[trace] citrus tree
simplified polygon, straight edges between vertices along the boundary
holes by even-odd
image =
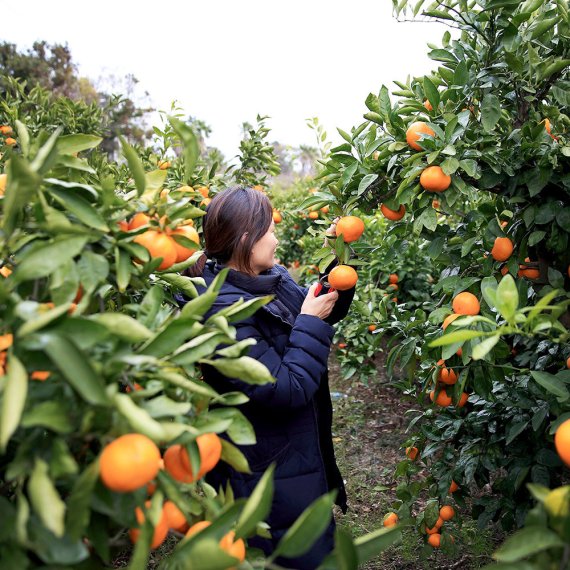
[[[570,192],[568,182],[568,73],[570,57],[568,8],[565,1],[460,0],[428,2],[393,2],[397,18],[435,19],[449,26],[440,46],[430,45],[428,54],[436,66],[429,74],[395,82],[399,88],[391,93],[386,86],[365,99],[364,122],[348,131],[338,130],[345,142],[333,149],[319,176],[320,190],[302,203],[302,208],[327,204],[332,215],[346,219],[349,226],[330,237],[331,244],[318,254],[323,266],[336,256],[341,263],[359,268],[360,290],[375,282],[369,268],[368,230],[356,241],[349,236],[357,225],[353,218],[379,211],[390,226],[386,235],[399,242],[415,239],[430,258],[435,277],[430,298],[402,317],[383,319],[378,330],[402,341],[390,353],[388,366],[398,361],[413,381],[404,387],[424,407],[412,421],[413,431],[406,446],[417,451],[405,457],[397,471],[404,479],[397,492],[400,520],[409,518],[417,494],[427,492],[435,501],[414,520],[420,530],[430,529],[425,540],[430,546],[452,546],[452,540],[435,527],[443,503],[469,504],[480,525],[496,520],[506,529],[522,525],[531,503],[526,484],[553,485],[563,476],[562,463],[554,449],[552,434],[569,415],[566,362],[570,352],[568,341],[570,274]],[[416,477],[426,465],[432,476],[420,482]],[[469,498],[469,490],[477,491],[477,496]]]
[[[0,460],[0,566],[8,568],[58,567],[91,568],[112,563],[120,552],[128,551],[131,568],[146,568],[153,549],[162,548],[153,560],[165,568],[271,568],[275,556],[299,556],[324,531],[332,514],[333,492],[318,499],[291,528],[270,559],[247,547],[247,537],[271,531],[264,522],[271,505],[273,486],[271,466],[249,498],[234,499],[231,489],[213,489],[203,478],[221,460],[241,471],[250,470],[239,446],[255,443],[255,432],[238,407],[248,399],[241,393],[218,394],[201,380],[201,364],[213,365],[224,374],[257,384],[275,381],[265,368],[246,355],[251,341],[236,342],[234,323],[258,310],[269,298],[241,301],[205,320],[225,276],[224,271],[201,296],[195,288],[204,281],[180,275],[200,254],[200,220],[211,193],[237,180],[202,160],[193,128],[178,118],[171,116],[155,147],[136,150],[122,138],[122,157],[114,162],[97,150],[102,138],[67,123],[66,113],[50,115],[51,100],[35,89],[35,104],[30,104],[19,91],[17,103],[7,95],[2,102],[0,176]],[[354,568],[399,538],[399,529],[383,529],[355,539],[339,531],[336,549],[324,566]],[[249,160],[238,169],[242,180],[259,173],[271,156],[259,146],[267,131],[252,131],[241,155]],[[174,296],[183,293],[191,300],[180,310]],[[76,112],[89,120],[90,108],[77,105]],[[172,157],[166,142],[179,150]]]

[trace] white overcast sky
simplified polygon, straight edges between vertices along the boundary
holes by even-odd
[[[186,113],[204,121],[213,129],[207,143],[221,149],[228,159],[237,153],[243,121],[255,123],[256,114],[269,115],[270,139],[294,146],[304,144],[315,145],[315,133],[306,126],[306,118],[317,116],[335,145],[341,140],[336,127],[347,131],[360,123],[366,110],[364,100],[370,91],[377,93],[384,83],[390,90],[397,89],[392,80],[405,81],[408,75],[424,75],[437,66],[427,58],[427,42],[439,44],[445,28],[435,23],[400,23],[392,16],[392,0],[290,0],[283,2],[268,0],[218,0],[154,2],[146,0],[105,0],[84,4],[63,0],[0,0],[0,13],[5,15],[0,40],[14,43],[21,49],[28,49],[35,40],[67,44],[81,75],[97,80],[106,74],[122,77],[132,73],[139,81],[137,93],[149,92],[151,104],[166,111],[175,99]]]

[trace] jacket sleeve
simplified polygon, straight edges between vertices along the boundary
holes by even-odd
[[[277,382],[261,385],[253,385],[234,378],[224,378],[224,384],[230,383],[232,388],[240,391],[247,395],[252,402],[275,408],[299,408],[307,405],[316,393],[323,375],[326,370],[334,329],[320,318],[311,315],[299,314],[296,319],[282,357],[265,340],[256,326],[254,317],[236,324],[237,340],[252,338],[256,340],[256,344],[251,347],[248,355],[266,366]],[[212,374],[218,374],[209,367],[210,374],[206,371],[206,378]]]

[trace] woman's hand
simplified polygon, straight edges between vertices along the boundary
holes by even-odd
[[[335,238],[336,236],[336,225],[340,219],[340,217],[336,217],[332,222],[328,229],[326,230],[324,242],[324,247],[328,247],[329,246],[329,242],[327,238],[328,237]]]
[[[323,319],[329,316],[338,297],[338,293],[335,291],[330,291],[326,294],[316,297],[315,292],[319,283],[312,284],[300,310],[300,314],[306,314],[315,316]]]

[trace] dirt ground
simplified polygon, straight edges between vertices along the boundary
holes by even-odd
[[[384,515],[393,509],[398,481],[394,476],[396,466],[404,458],[404,451],[401,446],[407,437],[405,430],[409,421],[404,412],[415,405],[405,401],[400,391],[390,385],[383,371],[383,359],[381,354],[377,362],[378,376],[366,386],[357,380],[342,380],[339,367],[333,353],[330,361],[329,372],[334,411],[333,422],[333,434],[338,464],[345,479],[350,508],[345,516],[340,511],[335,515],[338,524],[356,537],[381,528]],[[401,543],[391,547],[379,556],[362,567],[368,570],[414,570],[425,568],[432,570],[456,569],[467,570],[480,568],[492,562],[490,555],[497,546],[489,537],[490,531],[480,532],[468,515],[463,517],[464,523],[455,556],[446,556],[441,552],[426,548],[430,555],[422,557],[423,539],[415,529],[405,529]],[[460,539],[470,542],[461,545]]]

